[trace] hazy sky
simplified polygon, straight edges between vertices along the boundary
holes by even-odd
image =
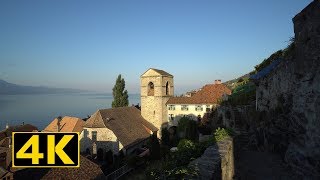
[[[176,93],[200,87],[217,79],[227,80],[232,79],[253,70],[254,66],[275,51],[286,47],[289,39],[294,36],[292,18],[306,6],[312,0],[230,0],[226,1],[208,0],[106,0],[99,1],[43,0],[35,1],[31,0],[0,0],[0,78],[13,83],[28,85],[40,85],[54,87],[65,87],[110,92],[118,74],[122,74],[125,79],[129,93],[139,93],[139,76],[150,67],[162,69],[174,75]]]

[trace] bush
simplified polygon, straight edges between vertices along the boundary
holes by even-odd
[[[161,141],[162,145],[169,145],[170,143],[170,138],[169,140],[170,137],[169,132],[167,128],[163,128],[161,129],[161,133],[162,137],[161,135]]]
[[[232,131],[230,130],[224,129],[226,128],[219,128],[221,127],[217,128],[215,132],[214,133],[214,137],[217,142],[221,141],[228,137],[232,135]]]
[[[137,165],[142,163],[143,159],[143,158],[140,157],[135,155],[134,155],[127,157],[126,160],[129,166],[132,167],[136,167]]]
[[[195,145],[193,141],[187,139],[184,139],[180,140],[180,141],[177,147],[179,151],[194,150],[195,150]]]
[[[184,135],[185,136],[181,138],[184,138],[196,141],[197,139],[198,141],[198,135],[197,122],[190,118],[186,117],[182,117],[179,121],[178,124],[178,132],[182,132]]]
[[[150,152],[151,158],[155,160],[160,159],[160,146],[159,141],[156,135],[151,135],[150,140],[150,145],[151,143],[150,147],[151,145]]]

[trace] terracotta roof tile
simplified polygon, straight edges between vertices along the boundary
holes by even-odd
[[[64,117],[63,117],[60,123],[60,132],[81,132],[83,128],[84,123],[86,123],[81,119],[76,117],[72,117],[66,116]],[[58,131],[58,127],[57,122],[58,124],[58,119],[56,118],[42,131],[47,132],[56,132]]]
[[[21,125],[11,126],[8,128],[1,131],[0,132],[0,140],[2,140],[7,137],[11,137],[12,136],[12,132],[29,132],[38,131],[38,128],[30,124],[23,124],[25,125]]]
[[[224,94],[230,95],[232,91],[223,84],[208,84],[210,85],[206,85],[194,95],[190,97],[171,97],[166,104],[215,104],[223,95]]]
[[[16,179],[24,179],[28,176],[28,179],[64,179],[68,180],[87,179],[104,179],[105,177],[102,171],[98,165],[83,156],[80,156],[80,167],[78,168],[53,168],[49,169],[47,168],[29,168],[25,169],[15,172],[14,177]]]

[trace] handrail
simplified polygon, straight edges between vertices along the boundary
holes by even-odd
[[[127,164],[114,171],[106,176],[106,179],[114,180],[119,179],[119,178],[127,173],[133,169],[134,168],[129,167]]]

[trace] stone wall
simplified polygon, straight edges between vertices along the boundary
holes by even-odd
[[[252,105],[244,105],[234,106],[228,105],[221,105],[216,108],[216,114],[215,119],[213,123],[214,127],[220,127],[220,126],[234,129],[235,130],[243,129],[247,129],[250,124],[251,126],[253,120],[251,116],[250,111],[254,110],[256,108]]]
[[[101,148],[102,149],[106,152],[109,150],[112,150],[114,154],[120,153],[118,152],[123,149],[123,145],[119,141],[112,131],[106,128],[84,128],[80,135],[80,151],[82,152],[86,152],[87,147],[91,152],[93,143],[92,138],[92,132],[95,131],[97,132],[97,140],[96,145],[97,143],[97,149]]]
[[[315,0],[293,18],[295,35],[294,48],[291,53],[291,58],[283,60],[273,72],[259,82],[257,89],[258,110],[265,113],[260,129],[262,132],[265,145],[276,147],[282,154],[287,163],[302,177],[308,176],[313,177],[320,177],[320,86],[320,0]]]
[[[141,93],[141,114],[144,118],[160,130],[158,132],[158,137],[161,137],[161,128],[167,125],[168,119],[166,103],[174,94],[174,84],[173,77],[160,75],[150,68],[147,72],[142,75],[140,79]],[[148,85],[151,81],[154,85],[154,96],[148,95],[148,89],[149,89]],[[166,95],[166,84],[168,83],[169,92]]]
[[[198,177],[194,177],[194,179],[213,179],[232,180],[234,175],[234,167],[233,144],[233,140],[232,138],[228,138],[223,141],[219,142],[215,145],[207,148],[202,156],[190,162],[189,166],[192,167],[197,168],[195,169],[199,171],[199,173]]]

